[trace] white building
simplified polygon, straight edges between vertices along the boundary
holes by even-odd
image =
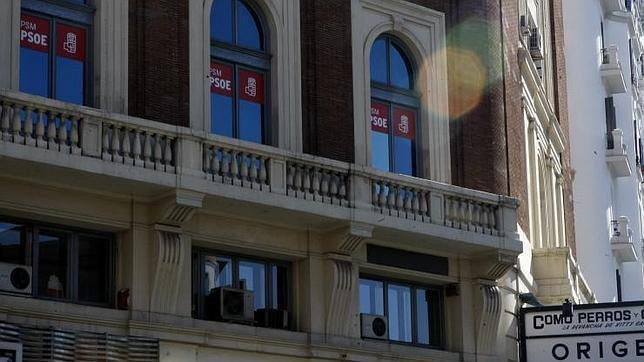
[[[643,47],[639,10],[641,6],[638,0],[565,0],[563,4],[564,15],[571,154],[574,172],[573,193],[575,204],[575,228],[578,260],[587,279],[599,302],[644,299],[642,265],[642,142],[642,96],[644,89],[642,54]]]

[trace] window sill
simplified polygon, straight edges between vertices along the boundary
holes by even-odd
[[[127,325],[129,312],[110,308],[85,305],[67,302],[6,294],[2,293],[0,297],[0,315],[5,321],[36,326],[62,326],[69,325],[76,328],[80,325],[87,329],[104,331],[103,327],[121,333],[127,332]],[[92,322],[90,327],[88,321]]]

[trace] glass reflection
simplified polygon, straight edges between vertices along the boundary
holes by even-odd
[[[411,72],[409,68],[407,59],[403,55],[398,47],[392,44],[390,48],[391,85],[397,87],[407,89],[411,89]]]
[[[20,91],[31,94],[45,97],[49,97],[49,65],[48,67],[49,58],[48,54],[30,49],[26,48],[20,48]]]
[[[382,282],[368,279],[360,279],[359,287],[360,305],[360,312],[362,313],[380,315],[384,315],[384,291]]]
[[[215,0],[214,4],[213,4],[210,16],[211,32],[210,34],[211,38],[228,43],[233,43],[233,27],[232,22],[233,18],[232,13],[232,0]]]
[[[0,223],[0,262],[15,264],[26,264],[26,227],[22,225],[11,223]]]
[[[386,40],[383,38],[378,38],[373,44],[370,56],[370,72],[372,81],[387,84],[387,65],[386,44]]]
[[[262,143],[263,139],[262,125],[263,121],[263,106],[260,104],[251,102],[244,100],[239,100],[239,139],[257,143]]]
[[[53,298],[65,298],[67,291],[67,270],[68,262],[67,258],[68,242],[68,235],[64,233],[51,230],[40,230],[38,237],[39,248],[38,269],[38,295]]]
[[[84,65],[82,61],[60,57],[56,57],[56,99],[67,102],[83,105],[84,101]]]
[[[265,302],[266,292],[266,284],[265,265],[262,263],[247,261],[239,261],[239,277],[240,283],[244,280],[246,289],[254,292],[255,309],[265,308],[266,304]]]
[[[259,50],[263,49],[261,29],[256,18],[250,9],[241,1],[237,0],[237,44],[244,47]]]
[[[389,284],[388,289],[388,308],[389,330],[390,339],[393,340],[405,342],[412,342],[411,307],[411,291],[409,287],[402,286],[394,284]]]
[[[213,133],[229,137],[233,137],[233,98],[215,93],[211,93],[211,128]]]

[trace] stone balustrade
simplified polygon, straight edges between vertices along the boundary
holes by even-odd
[[[99,162],[131,168],[131,172],[101,171],[114,173],[119,177],[137,176],[137,169],[148,173],[144,179],[154,183],[155,176],[148,172],[181,175],[182,182],[200,192],[215,193],[222,192],[229,197],[240,194],[223,190],[248,189],[248,193],[259,192],[281,195],[287,198],[280,207],[288,207],[293,201],[299,210],[309,210],[305,203],[340,210],[354,209],[364,220],[379,220],[384,216],[396,220],[400,219],[485,235],[516,238],[516,215],[517,201],[511,198],[463,188],[423,179],[383,172],[366,167],[204,133],[190,129],[69,104],[17,92],[0,90],[0,146],[11,144],[16,147],[32,147],[44,152],[62,153],[72,158],[89,158]],[[349,215],[327,210],[326,215]],[[17,152],[24,158],[31,157],[29,152]],[[49,156],[38,162],[52,162]],[[245,200],[254,200],[252,194],[248,194]],[[165,178],[166,186],[175,181]],[[73,167],[74,162],[68,162],[66,167]]]

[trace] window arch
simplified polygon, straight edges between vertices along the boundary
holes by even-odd
[[[270,56],[267,51],[267,37],[260,14],[252,4],[244,0],[215,0],[212,6],[210,16],[210,49],[211,61],[210,66],[211,132],[222,135],[258,143],[267,143],[270,139],[268,121],[267,93],[270,71]]]
[[[370,55],[371,101],[371,148],[372,166],[377,169],[403,174],[418,176],[419,168],[417,145],[418,134],[417,123],[420,105],[420,98],[415,90],[415,66],[408,56],[403,44],[392,36],[385,34],[377,38],[372,46]]]

